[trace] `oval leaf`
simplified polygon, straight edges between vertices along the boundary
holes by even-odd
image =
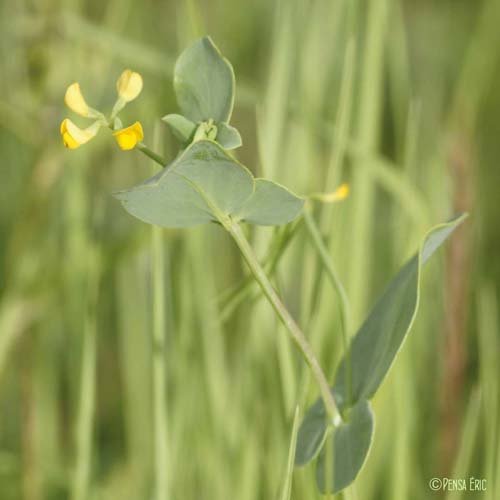
[[[312,405],[306,414],[298,432],[295,459],[296,466],[302,466],[306,464],[316,457],[320,450],[324,442],[327,426],[327,415],[321,398]]]
[[[440,246],[466,218],[466,214],[449,222],[436,226],[428,232],[418,253],[406,263],[390,283],[353,339],[351,346],[351,379],[350,384],[346,384],[345,361],[341,362],[338,368],[333,391],[340,408],[347,407],[362,399],[371,399],[384,379],[413,323],[418,308],[421,267]],[[349,385],[351,386],[350,403],[347,401]]]
[[[334,429],[333,434],[327,438],[326,443],[320,454],[317,467],[316,476],[319,489],[323,493],[338,493],[353,482],[362,468],[368,455],[372,440],[374,428],[374,417],[368,401],[361,400],[351,409],[348,421],[342,423]]]
[[[347,387],[345,375],[345,360],[341,362],[338,368],[333,392],[339,408],[343,411],[354,405],[365,404],[365,400],[371,398],[377,390],[395,358],[403,341],[410,329],[418,307],[419,279],[421,267],[463,221],[467,215],[463,215],[447,223],[439,225],[429,231],[418,253],[410,259],[391,282],[354,338],[351,345],[351,361],[352,371],[350,405],[347,400]],[[302,465],[313,459],[323,445],[326,428],[326,414],[322,400],[318,399],[308,411],[299,431],[296,464]],[[336,482],[336,488],[340,487]]]
[[[252,196],[248,199],[236,215],[237,218],[246,222],[261,225],[278,225],[285,224],[295,219],[300,213],[304,204],[304,200],[292,193],[284,187],[274,182],[263,179],[255,179],[255,191]]]
[[[231,115],[234,101],[235,76],[231,65],[222,55],[209,37],[205,37],[197,41],[183,52],[177,60],[174,71],[174,88],[177,96],[177,100],[183,115],[194,122],[202,122],[211,119],[217,122],[228,122]]]
[[[154,177],[135,187],[115,194],[128,212],[145,222],[165,227],[184,227],[219,220],[237,211],[252,194],[254,190],[254,179],[248,170],[229,156],[218,144],[210,141],[198,141],[189,146],[174,162]]]
[[[178,114],[168,114],[161,119],[168,124],[174,136],[184,145],[191,141],[197,128],[196,124],[189,120],[183,116]]]
[[[215,221],[223,223],[230,215],[235,220],[243,220],[254,224],[271,225],[284,224],[291,221],[300,213],[304,200],[294,195],[285,188],[275,183],[261,179],[254,179],[249,171],[225,152],[220,145],[212,141],[202,140],[193,143],[170,165],[161,172],[139,185],[115,194],[128,212],[145,222],[166,227],[183,227]]]
[[[240,135],[237,129],[225,123],[220,123],[216,126],[218,130],[216,140],[224,149],[230,150],[238,148],[242,145],[242,140]]]

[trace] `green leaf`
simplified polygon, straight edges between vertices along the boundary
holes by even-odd
[[[128,212],[145,222],[165,227],[184,227],[211,222],[229,223],[229,215],[235,220],[242,220],[242,213],[248,222],[268,225],[283,224],[292,220],[298,215],[303,204],[302,200],[277,184],[259,179],[255,180],[249,170],[226,153],[219,144],[208,140],[201,140],[193,143],[165,169],[153,177],[139,185],[115,194]]]
[[[362,399],[371,399],[384,379],[413,323],[417,311],[419,299],[419,287],[421,268],[430,257],[464,220],[468,215],[464,214],[449,222],[436,226],[428,232],[418,253],[407,262],[391,282],[370,313],[351,343],[351,383],[347,385],[345,374],[345,359],[341,362],[338,368],[333,391],[339,407],[350,406],[347,401],[348,385],[352,385],[350,400],[351,405]]]
[[[284,187],[274,182],[263,179],[255,179],[255,190],[253,194],[245,203],[237,213],[236,217],[246,222],[261,225],[278,225],[285,224],[293,220],[298,216],[302,209],[304,204],[304,200],[292,193]]]
[[[184,145],[190,142],[196,130],[197,125],[183,116],[178,114],[169,114],[161,118],[170,128],[174,136]]]
[[[226,123],[220,123],[216,126],[218,130],[216,140],[224,149],[229,150],[236,149],[242,145],[242,140],[240,135],[237,129],[233,127]]]
[[[198,141],[189,146],[173,163],[154,177],[135,187],[115,194],[128,212],[145,222],[165,227],[183,227],[215,221],[220,221],[238,210],[247,198],[251,196],[254,190],[254,179],[248,170],[229,156],[218,144],[210,141]]]
[[[361,400],[351,409],[348,420],[334,428],[333,436],[329,436],[320,454],[316,472],[318,487],[322,493],[338,493],[353,482],[364,465],[370,449],[374,428],[374,416],[369,404],[366,400]]]
[[[466,214],[449,222],[436,226],[427,233],[418,253],[407,262],[391,282],[354,338],[351,344],[351,362],[352,372],[350,405],[347,401],[347,386],[345,376],[345,360],[342,360],[338,368],[333,391],[338,406],[345,414],[352,407],[349,425],[353,422],[356,407],[362,413],[361,407],[366,406],[366,401],[374,395],[391,366],[414,320],[418,305],[420,273],[423,265],[439,247],[466,218]],[[322,400],[318,399],[307,412],[298,434],[296,457],[296,465],[302,465],[313,459],[322,448],[328,428],[326,411]],[[348,466],[335,454],[336,464],[340,469],[335,484],[335,491],[341,490],[342,478],[347,478],[349,470],[343,470]],[[365,442],[357,444],[357,449],[368,448]],[[320,462],[325,459],[324,447],[320,457]],[[318,471],[318,482],[323,476],[324,472]],[[357,467],[351,467],[351,473]],[[356,454],[359,459],[362,454]]]
[[[178,103],[184,116],[194,122],[201,122],[213,119],[216,123],[229,121],[233,109],[235,80],[234,73],[231,65],[222,55],[209,37],[204,37],[193,44],[184,51],[177,60],[174,71],[174,86]]]
[[[316,457],[324,443],[327,427],[327,416],[323,402],[320,398],[311,407],[306,414],[298,432],[296,453],[295,458],[295,465],[300,466],[305,465]]]

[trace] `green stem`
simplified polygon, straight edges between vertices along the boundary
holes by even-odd
[[[166,167],[168,162],[161,156],[154,152],[150,149],[143,143],[142,142],[137,144],[137,148],[147,156],[164,168]]]
[[[136,146],[138,150],[142,152],[164,168],[167,166],[167,160],[147,147],[143,142],[138,142]],[[113,132],[116,130],[113,127],[114,119],[117,111],[113,109],[111,116],[111,120],[106,122],[109,129]],[[120,102],[120,98],[116,101],[115,108]]]
[[[330,388],[320,364],[300,327],[296,323],[278,296],[267,276],[254,254],[239,225],[226,220],[226,217],[219,217],[222,224],[228,231],[236,242],[256,281],[258,282],[266,297],[290,334],[310,368],[319,386],[320,390],[327,412],[332,419],[340,414],[331,393]],[[138,147],[142,152],[164,167],[166,163],[160,156],[147,148],[144,144],[140,143]],[[215,213],[219,212],[214,209]]]
[[[240,250],[244,259],[249,267],[251,272],[261,288],[264,294],[272,306],[294,341],[306,362],[309,366],[319,386],[323,401],[330,418],[336,417],[339,413],[328,383],[325,376],[315,355],[304,334],[282,302],[254,254],[238,223],[231,222],[225,226],[233,238]]]
[[[234,311],[243,301],[247,300],[254,301],[254,291],[253,287],[255,283],[252,276],[248,276],[239,284],[228,291],[225,299],[221,299],[222,307],[220,312],[221,322],[226,322]],[[278,262],[285,251],[294,235],[297,234],[297,230],[300,225],[300,221],[291,227],[287,226],[275,239],[271,245],[263,265],[264,269],[268,276],[272,278],[276,270]]]
[[[138,142],[136,146],[140,151],[160,165],[163,169],[167,166],[168,162],[162,156],[158,154],[153,151],[142,142]],[[112,131],[116,131],[113,127],[113,123],[115,112],[113,111],[112,117],[110,122],[108,122],[108,128]],[[117,101],[117,105],[118,103],[120,101]]]
[[[327,248],[321,236],[319,229],[307,206],[304,212],[304,221],[312,242],[316,249],[333,287],[338,295],[340,302],[340,310],[342,330],[342,337],[345,360],[345,366],[347,386],[347,407],[349,407],[352,393],[352,377],[349,341],[350,331],[350,311],[348,298],[344,287],[339,277]]]

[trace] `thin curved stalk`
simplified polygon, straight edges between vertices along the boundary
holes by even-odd
[[[338,275],[335,267],[320,233],[319,229],[307,206],[304,211],[304,221],[312,242],[318,253],[324,268],[330,281],[340,300],[340,308],[343,349],[345,357],[345,364],[348,401],[348,407],[351,398],[352,388],[352,377],[349,342],[350,332],[350,315],[348,298],[344,287]]]
[[[218,217],[221,223],[231,235],[241,252],[244,259],[248,265],[253,276],[260,286],[266,297],[291,336],[309,367],[318,384],[325,407],[327,412],[332,419],[337,416],[341,416],[338,410],[326,378],[317,358],[313,351],[304,334],[278,296],[264,270],[261,266],[243,233],[240,226],[226,218],[221,213]],[[149,156],[162,166],[164,165],[156,154],[151,155],[142,148],[139,149]],[[214,213],[218,213],[217,207],[213,207]]]
[[[323,371],[313,351],[304,334],[282,302],[257,259],[254,253],[242,231],[240,226],[236,223],[230,223],[225,227],[232,236],[249,268],[254,277],[260,286],[264,294],[291,336],[309,367],[318,384],[325,407],[329,415],[332,419],[340,415]]]
[[[226,292],[221,301],[222,307],[220,313],[220,318],[223,323],[228,320],[239,305],[244,301],[252,302],[257,296],[261,296],[258,290],[254,290],[255,282],[251,275],[245,278],[237,285]],[[297,231],[300,225],[300,221],[290,228],[286,228],[276,237],[276,241],[272,243],[263,264],[264,269],[268,277],[272,278],[276,271],[278,263],[286,250]]]
[[[146,146],[144,143],[138,143],[137,148],[147,156],[163,167],[167,167],[167,162],[164,158],[157,154]]]

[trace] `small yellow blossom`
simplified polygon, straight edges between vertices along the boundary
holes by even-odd
[[[341,201],[347,198],[349,194],[350,190],[349,186],[347,183],[343,183],[331,194],[332,198],[332,201]]]
[[[122,73],[117,82],[117,89],[119,97],[125,101],[125,102],[129,102],[135,99],[139,95],[142,90],[143,84],[142,78],[140,74],[127,69]]]
[[[75,149],[91,140],[97,133],[101,125],[98,121],[86,129],[80,128],[69,119],[64,119],[61,124],[60,128],[60,132],[65,146],[70,149]]]
[[[142,141],[144,137],[142,126],[140,122],[136,122],[128,127],[119,130],[113,133],[113,137],[114,136],[119,146],[123,150],[130,150],[134,148],[137,144],[137,143]]]
[[[64,100],[66,105],[73,111],[81,116],[88,117],[90,109],[85,100],[81,92],[79,83],[73,83],[67,88]]]
[[[106,116],[101,112],[89,106],[83,96],[79,83],[75,82],[67,88],[64,100],[66,105],[74,112],[84,117],[96,119],[94,123],[85,129],[81,129],[70,120],[66,119],[61,123],[60,132],[65,146],[70,149],[75,149],[92,139],[102,126],[111,128],[115,130],[114,135],[120,148],[124,150],[134,149],[138,142],[142,141],[144,136],[141,124],[137,122],[128,127],[123,128],[120,120],[117,115],[125,107],[127,103],[135,99],[141,91],[143,86],[142,77],[137,73],[126,69],[121,75],[117,82],[118,97],[110,115]]]
[[[342,183],[335,191],[328,193],[315,193],[310,196],[311,199],[323,202],[324,203],[332,203],[342,201],[348,197],[350,189],[348,183]]]

